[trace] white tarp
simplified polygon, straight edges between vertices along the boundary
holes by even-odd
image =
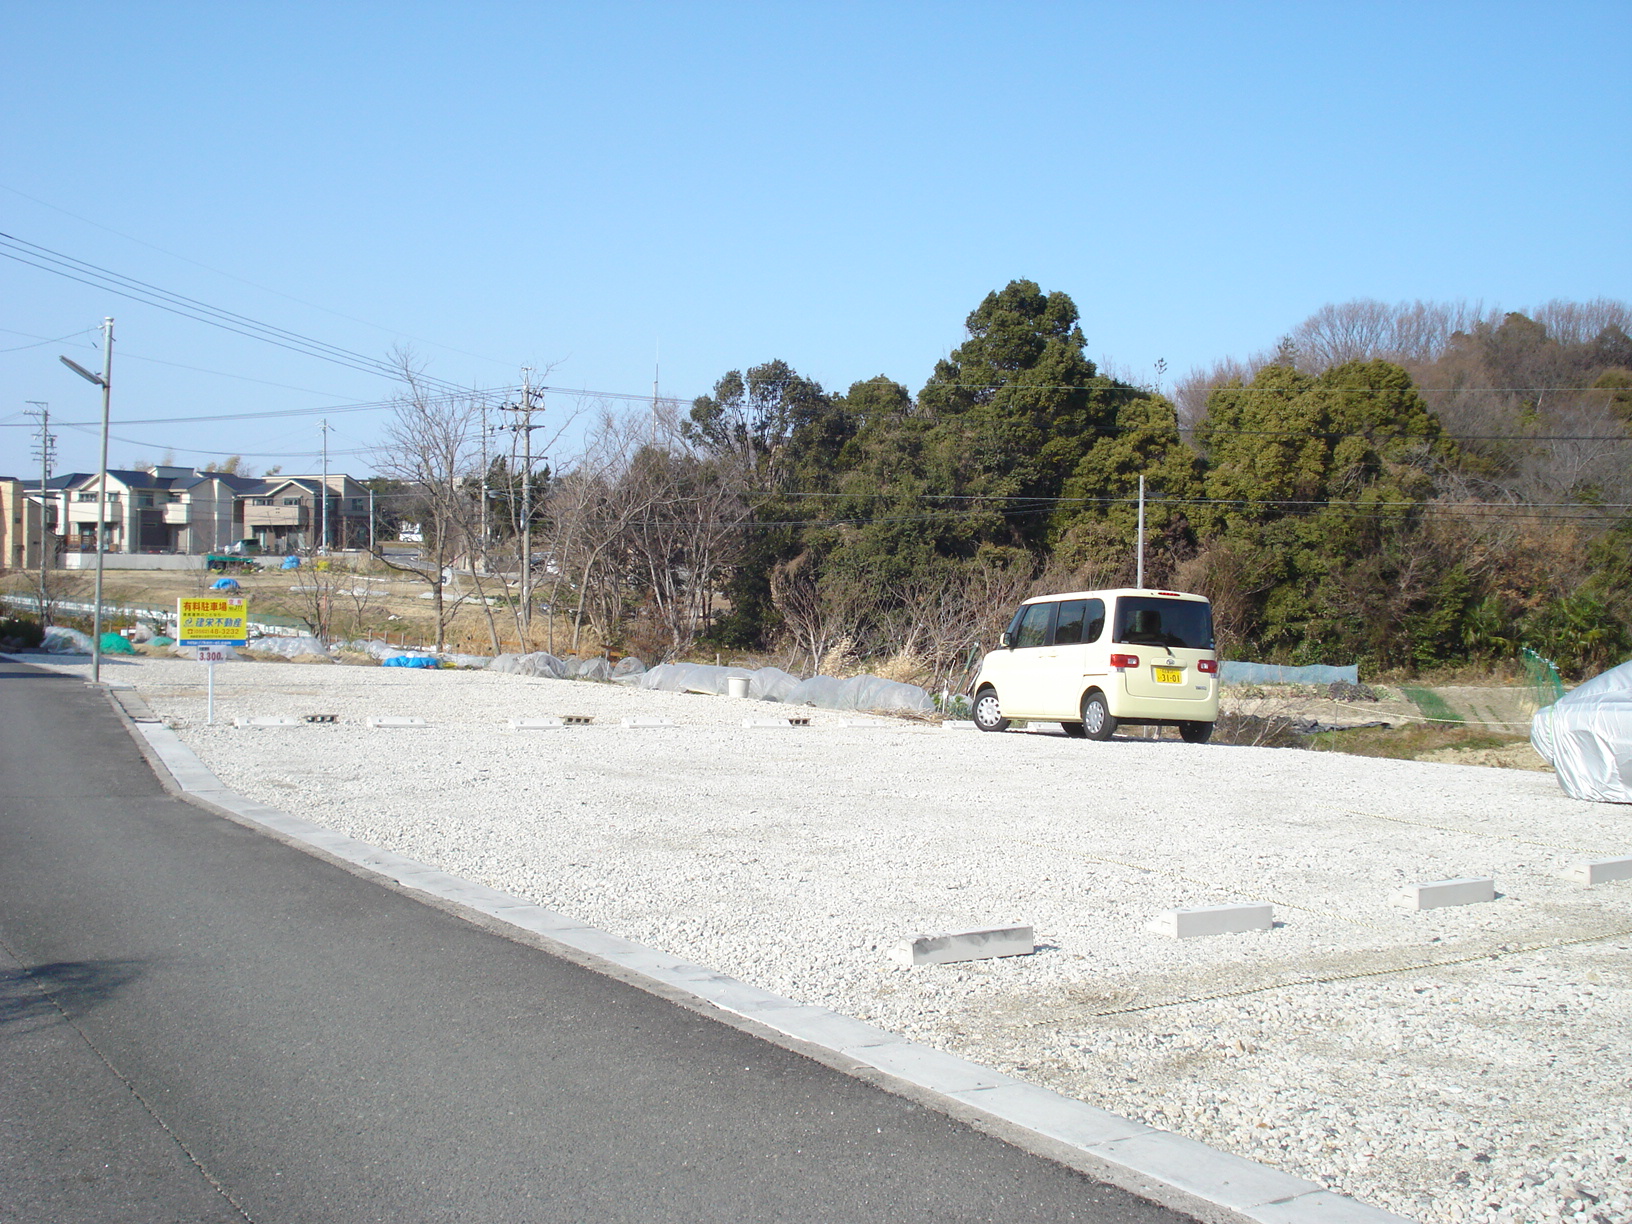
[[[82,654],[89,655],[93,652],[90,636],[78,630],[62,626],[50,626],[45,630],[42,646],[46,652],[56,654]]]
[[[924,688],[863,674],[845,679],[817,676],[800,682],[782,699],[789,704],[814,706],[828,709],[865,711],[876,710],[929,711],[935,709],[933,700]]]
[[[527,654],[501,654],[486,665],[487,669],[510,674],[557,679],[568,679],[568,665],[560,659],[546,652],[535,652]]]
[[[748,696],[752,699],[774,702],[783,700],[799,683],[795,677],[775,667],[757,669],[684,663],[658,664],[638,677],[640,688],[651,690],[725,695],[728,691],[727,681],[731,678],[745,678],[749,680]]]
[[[642,674],[647,670],[642,660],[633,656],[627,656],[618,662],[611,670],[610,679],[618,683],[629,685],[638,685]]]
[[[244,649],[256,652],[273,653],[292,659],[298,656],[314,655],[328,657],[328,651],[317,638],[309,636],[269,636],[251,639]]]
[[[1541,756],[1553,765],[1562,788],[1572,797],[1588,801],[1632,803],[1632,660],[1584,683],[1556,703],[1537,712],[1532,721],[1531,742]]]

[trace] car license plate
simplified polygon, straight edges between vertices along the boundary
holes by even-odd
[[[1175,668],[1155,667],[1155,678],[1157,682],[1162,683],[1178,684],[1183,682],[1183,669]]]

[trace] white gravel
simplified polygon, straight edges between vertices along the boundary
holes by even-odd
[[[782,711],[756,702],[483,673],[239,662],[217,668],[218,717],[338,713],[340,724],[270,731],[205,726],[200,665],[147,659],[110,666],[104,678],[135,684],[226,784],[254,798],[794,998],[826,1006],[1424,1221],[1629,1221],[1632,1210],[1632,882],[1585,889],[1559,877],[1580,858],[1632,853],[1632,810],[1568,800],[1551,775],[1312,753],[1132,740],[1087,743],[1040,731],[996,736],[886,720],[864,730],[818,710],[809,729],[744,728],[741,720]],[[1001,961],[906,969],[885,955],[904,936],[1018,921],[1036,925],[1039,953]],[[1144,923],[1165,908],[1266,900],[1276,903],[1275,931],[1179,942],[1147,933]],[[1496,903],[1418,913],[1390,906],[1388,896],[1405,883],[1484,874],[1497,879]],[[506,734],[507,718],[593,714],[590,728]],[[428,730],[367,730],[367,715],[423,715]],[[673,720],[675,727],[622,729],[619,720],[638,715]]]

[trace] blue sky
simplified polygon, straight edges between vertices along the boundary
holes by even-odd
[[[664,393],[693,397],[728,369],[779,357],[833,389],[883,372],[917,389],[983,295],[1018,276],[1073,295],[1094,357],[1139,380],[1264,347],[1326,301],[1466,298],[1518,309],[1553,298],[1632,297],[1632,86],[1618,59],[1632,32],[1631,3],[1103,4],[23,4],[0,6],[0,232],[371,357],[410,342],[436,376],[471,386],[511,383],[520,365],[554,366],[554,385],[647,393],[659,350]],[[215,330],[1,259],[0,426],[16,425],[26,400],[48,400],[59,419],[91,420],[99,400],[55,358],[100,361],[85,337],[37,346],[117,317],[115,421],[316,408],[386,398],[389,382]],[[114,427],[113,462],[244,453],[291,471],[315,469],[316,417]],[[334,466],[366,473],[380,413],[335,414]],[[62,428],[58,471],[95,467],[93,433]],[[0,474],[32,471],[26,430],[0,427]]]

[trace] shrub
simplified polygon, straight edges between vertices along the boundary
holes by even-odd
[[[14,648],[38,648],[44,640],[44,627],[30,618],[18,617],[0,618],[0,642],[16,643]]]

